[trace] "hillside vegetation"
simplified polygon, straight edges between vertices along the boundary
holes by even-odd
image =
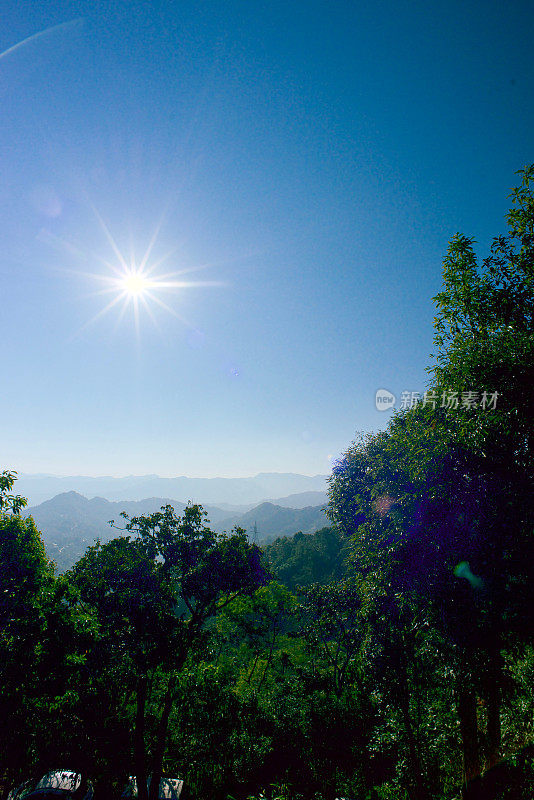
[[[31,516],[41,532],[47,554],[61,572],[70,569],[96,539],[104,543],[117,536],[122,525],[120,515],[124,512],[132,516],[154,513],[166,505],[172,505],[177,513],[183,513],[187,503],[154,497],[136,501],[122,501],[112,502],[100,497],[89,499],[71,490],[56,496],[24,512],[24,516]],[[218,532],[229,531],[236,525],[244,529],[254,543],[265,543],[279,536],[291,534],[298,530],[308,533],[315,532],[327,522],[322,505],[299,507],[282,506],[282,503],[301,503],[307,500],[321,498],[321,493],[310,493],[282,498],[278,502],[265,502],[249,510],[229,514],[228,509],[214,506],[203,506],[213,529]]]

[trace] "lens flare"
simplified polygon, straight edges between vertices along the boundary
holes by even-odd
[[[163,265],[176,258],[178,247],[174,247],[164,255],[154,258],[152,254],[158,239],[163,219],[157,224],[142,257],[136,258],[132,245],[127,257],[96,208],[91,206],[96,218],[113,252],[113,258],[105,257],[97,251],[92,252],[50,235],[46,237],[57,247],[62,245],[71,255],[100,262],[101,268],[98,272],[76,270],[75,274],[99,283],[101,288],[91,294],[100,295],[111,295],[110,300],[91,318],[80,327],[76,335],[112,312],[116,314],[116,328],[129,310],[132,314],[136,333],[139,338],[141,318],[143,314],[149,317],[155,328],[161,332],[155,312],[166,312],[177,319],[197,337],[201,334],[178,310],[177,305],[185,308],[184,295],[189,289],[227,286],[225,281],[201,280],[190,280],[189,275],[216,265],[209,263],[193,266],[182,266],[177,270],[162,272]],[[173,303],[173,295],[179,299],[179,303]]]
[[[117,284],[118,288],[123,290],[129,297],[138,297],[144,295],[150,288],[154,287],[155,282],[149,279],[143,271],[133,268],[123,276],[117,280]]]

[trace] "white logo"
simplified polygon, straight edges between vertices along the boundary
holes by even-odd
[[[377,389],[375,396],[375,406],[378,411],[385,411],[393,407],[396,399],[395,395],[385,389]]]

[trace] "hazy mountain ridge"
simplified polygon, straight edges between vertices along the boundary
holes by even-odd
[[[100,497],[110,501],[132,501],[155,497],[181,498],[206,505],[246,506],[251,507],[265,501],[294,494],[313,492],[325,492],[327,475],[308,476],[295,473],[259,473],[255,476],[242,478],[192,478],[184,476],[169,478],[163,478],[157,475],[129,476],[118,478],[107,476],[96,477],[76,476],[34,475],[21,473],[17,483],[18,493],[28,498],[30,506],[35,506],[64,492],[74,491],[86,497]]]
[[[169,498],[155,497],[126,501],[110,501],[101,497],[88,498],[74,491],[68,491],[24,511],[25,516],[31,515],[42,534],[47,553],[60,570],[69,569],[98,537],[103,543],[119,535],[119,531],[108,523],[114,519],[116,527],[123,528],[125,522],[120,515],[124,512],[131,516],[153,513],[168,504],[172,505],[177,513],[181,514],[186,504]],[[294,503],[302,502],[316,495],[320,498],[321,505],[295,508],[267,502],[240,513],[228,514],[229,509],[208,505],[204,506],[212,528],[220,532],[229,531],[236,525],[244,528],[253,539],[256,524],[258,542],[270,541],[279,536],[291,535],[300,530],[306,533],[314,532],[327,524],[322,508],[326,497],[323,492],[296,494]],[[290,495],[280,500],[287,504],[292,500]]]
[[[264,543],[281,536],[291,535],[299,531],[303,533],[312,533],[327,525],[328,521],[321,506],[310,506],[298,509],[285,507],[268,502],[259,505],[248,512],[239,516],[229,518],[214,528],[225,526],[224,530],[228,530],[235,525],[246,529],[251,539],[254,535],[254,527],[257,527],[257,538],[259,543]]]

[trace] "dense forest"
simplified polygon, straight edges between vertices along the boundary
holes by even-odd
[[[118,797],[129,775],[136,775],[140,800],[155,800],[159,776],[183,777],[190,797],[226,800],[267,797],[285,800],[345,797],[373,800],[484,798],[528,800],[534,796],[533,492],[534,346],[534,165],[522,171],[504,234],[495,239],[485,260],[479,261],[473,240],[459,234],[451,240],[444,262],[442,291],[436,296],[435,344],[426,391],[393,413],[385,430],[359,436],[335,464],[329,483],[329,528],[280,539],[260,551],[239,528],[226,536],[212,532],[199,506],[189,505],[180,517],[169,506],[156,513],[117,521],[117,538],[91,547],[65,575],[56,574],[32,518],[23,519],[13,471],[0,476],[0,679],[2,694],[1,791],[59,764],[92,776],[99,797]]]

